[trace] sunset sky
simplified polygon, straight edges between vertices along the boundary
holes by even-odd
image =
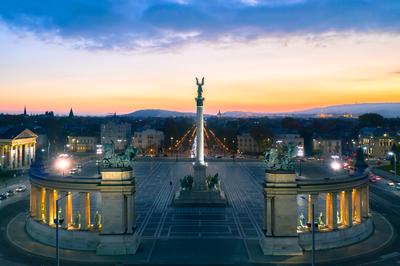
[[[158,108],[194,112],[196,90],[195,77],[205,77],[205,113],[212,113],[238,110],[243,111],[272,112],[291,111],[337,104],[373,102],[400,102],[400,1],[396,0],[180,0],[138,0],[100,1],[86,0],[31,1],[0,0],[0,112],[19,113],[26,104],[28,112],[36,113],[51,110],[64,115],[72,107],[76,113],[100,115],[115,112],[121,114],[140,109]]]

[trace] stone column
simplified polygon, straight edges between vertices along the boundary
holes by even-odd
[[[127,198],[127,216],[128,214],[127,221],[127,231],[128,233],[132,233],[134,232],[135,224],[135,217],[134,202],[134,198],[132,195],[128,195]]]
[[[325,215],[326,219],[326,225],[330,228],[332,229],[332,194],[329,192],[327,192],[326,195],[326,211]]]
[[[81,192],[79,193],[80,201],[80,213],[81,221],[80,219],[81,230],[88,230],[90,227],[90,194],[87,192]]]
[[[65,197],[65,213],[64,228],[68,229],[73,223],[72,205],[72,193],[70,192],[68,192],[68,196]]]
[[[31,184],[30,199],[30,213],[31,217],[36,217],[37,213],[37,189],[35,185]]]
[[[66,213],[67,205],[67,197],[63,197],[68,193],[65,191],[59,191],[59,192],[58,198],[62,198],[59,202],[59,207],[61,211],[61,216],[58,218],[63,219],[64,219],[64,221],[62,225],[61,224],[62,228],[68,228],[68,226],[66,222],[66,218],[67,212]]]
[[[311,224],[312,224],[312,204],[314,204],[314,222],[317,222],[318,218],[317,213],[318,213],[317,209],[318,195],[317,193],[311,193],[310,195],[309,193],[308,206],[308,223]]]
[[[45,194],[45,189],[41,187],[39,187],[37,188],[36,199],[36,211],[37,209],[36,220],[39,221],[44,221],[45,219],[46,209],[45,202],[46,192]]]
[[[46,221],[48,225],[53,225],[55,217],[54,216],[54,207],[55,209],[54,202],[54,190],[52,189],[46,189]]]
[[[19,145],[18,148],[18,168],[22,168],[23,164],[22,163],[22,145]]]
[[[36,153],[35,155],[36,151],[36,143],[33,144],[32,152],[33,150],[32,155],[32,159],[34,162],[35,158]]]
[[[346,193],[346,207],[347,211],[346,216],[347,219],[346,224],[347,226],[351,227],[353,223],[353,209],[352,194],[352,190],[348,190],[344,193]]]
[[[273,197],[269,197],[265,195],[265,214],[264,219],[265,223],[264,228],[266,232],[266,236],[271,236],[273,235],[272,216],[272,211]]]
[[[357,218],[357,222],[361,223],[362,221],[363,216],[362,199],[362,187],[358,187],[356,191],[357,199],[356,198],[357,204],[358,213]]]
[[[337,197],[338,192],[333,192],[332,195],[332,229],[335,230],[338,228],[337,214],[338,214]]]
[[[369,185],[367,184],[363,187],[362,194],[362,198],[363,204],[362,202],[363,212],[363,216],[364,218],[368,218],[369,216]]]
[[[14,152],[14,148],[15,147],[11,146],[9,148],[8,158],[9,156],[9,168],[12,169],[14,168],[14,158],[15,154]]]
[[[5,167],[4,162],[5,161],[3,155],[4,157],[4,146],[2,145],[0,145],[0,156],[1,168],[4,168]]]

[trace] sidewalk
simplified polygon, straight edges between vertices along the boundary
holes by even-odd
[[[188,264],[188,261],[183,259],[179,252],[173,255],[165,250],[165,247],[171,248],[175,250],[174,244],[177,240],[163,240],[164,245],[157,245],[159,240],[148,239],[143,240],[137,254],[129,256],[96,256],[95,252],[91,252],[68,250],[60,250],[60,254],[61,258],[70,261],[89,263],[109,263],[113,262],[135,264],[140,264],[144,263],[153,264]],[[375,227],[373,235],[360,243],[345,247],[323,251],[317,251],[316,256],[317,262],[328,262],[348,260],[352,258],[374,253],[388,245],[391,241],[394,235],[394,231],[392,226],[381,214],[373,213]],[[25,213],[21,213],[11,220],[7,227],[7,236],[12,245],[28,253],[44,257],[50,257],[54,259],[55,249],[32,240],[26,233],[25,228]],[[242,264],[252,263],[295,264],[306,264],[310,262],[311,252],[305,252],[303,256],[263,256],[257,240],[245,240],[247,241],[236,240],[243,243],[247,251],[247,256],[241,256],[235,259]],[[215,256],[210,256],[207,263],[221,263],[221,257]],[[204,260],[204,257],[197,259],[195,254],[189,261],[195,263]],[[228,250],[232,256],[235,256],[235,249]],[[187,238],[187,245],[191,246],[191,240]],[[164,259],[159,260],[160,256]],[[225,258],[229,261],[229,257]]]

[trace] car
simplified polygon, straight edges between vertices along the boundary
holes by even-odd
[[[395,183],[391,181],[390,180],[387,184],[390,186],[393,186],[391,187],[395,186]]]
[[[76,168],[81,169],[82,167],[82,165],[80,164],[76,164]]]
[[[8,190],[6,193],[8,197],[13,196],[15,194],[13,190]]]
[[[375,178],[377,181],[381,180],[381,177],[379,176],[375,176]]]
[[[219,159],[224,157],[221,155],[217,155],[216,154],[215,158]]]
[[[7,197],[4,193],[2,194],[0,194],[0,200],[5,200]]]
[[[369,180],[373,183],[376,183],[377,181],[377,180],[373,178]]]
[[[70,174],[75,174],[79,171],[78,170],[77,168],[73,168],[70,170]]]
[[[96,165],[97,165],[101,164],[101,160],[99,159],[96,160]]]
[[[16,192],[21,192],[26,191],[27,187],[26,189],[26,186],[22,185],[15,189]]]
[[[400,183],[397,183],[395,187],[397,190],[400,190]]]

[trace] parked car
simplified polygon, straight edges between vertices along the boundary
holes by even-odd
[[[21,192],[26,191],[27,187],[26,189],[26,186],[22,185],[15,189],[16,192]]]
[[[397,190],[400,190],[400,183],[397,183],[395,187]]]
[[[8,190],[6,193],[8,197],[13,196],[15,194],[13,190]]]
[[[0,194],[0,200],[5,200],[7,198],[7,194],[6,196],[3,192],[3,194]]]
[[[390,186],[393,186],[391,187],[395,186],[395,183],[391,181],[390,180],[387,184]]]

